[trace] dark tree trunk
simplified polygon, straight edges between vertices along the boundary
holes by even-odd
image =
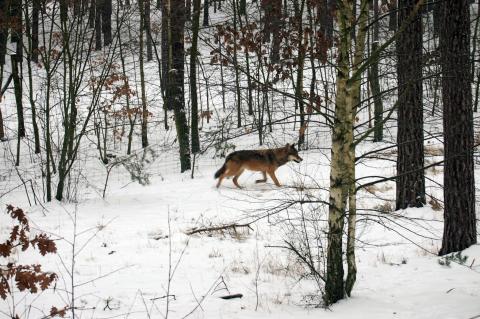
[[[162,43],[161,41],[162,74],[161,85],[164,108],[166,110],[174,110],[171,102],[168,82],[169,82],[168,72],[170,63],[169,50],[170,46],[169,35],[169,26],[170,22],[169,15],[169,0],[163,0],[161,4],[162,14],[161,22],[162,27],[161,32]]]
[[[171,68],[168,73],[170,80],[170,87],[174,112],[177,135],[177,139],[179,143],[181,173],[191,168],[189,142],[189,129],[188,131],[185,103],[184,80],[184,57],[185,53],[184,46],[185,4],[184,1],[171,1],[170,4],[171,23],[170,28],[170,35],[172,50],[172,63]]]
[[[246,0],[240,0],[239,7],[239,15],[245,15],[246,13]],[[280,0],[279,0],[280,2],[282,1]]]
[[[96,2],[95,0],[91,0],[90,3],[89,11],[88,22],[90,28],[94,28],[95,27],[96,15]]]
[[[40,0],[33,0],[32,9],[32,14],[31,35],[31,60],[36,63],[38,63],[38,57],[39,35],[39,18],[40,4]]]
[[[453,252],[463,250],[477,242],[475,206],[475,195],[473,149],[474,141],[472,102],[470,51],[470,17],[468,0],[443,1],[442,27],[440,34],[440,42],[442,73],[443,111],[444,125],[444,154],[445,158],[444,175],[444,229],[442,247],[439,254],[443,255]]]
[[[368,75],[374,101],[374,142],[379,142],[383,140],[383,103],[381,97],[381,91],[379,79],[379,69],[378,71],[379,61],[377,60],[372,63]],[[373,5],[374,9],[374,14],[373,18],[374,22],[373,29],[373,38],[371,47],[371,51],[374,52],[378,49],[379,35],[379,22],[378,24],[379,10],[378,1],[375,0]]]
[[[433,27],[434,35],[437,36],[438,36],[440,32],[440,30],[442,19],[442,12],[441,14],[442,7],[441,3],[434,3],[433,5],[432,3],[433,9],[433,23],[434,29]]]
[[[191,145],[192,153],[197,153],[200,151],[200,147],[198,127],[198,112],[197,91],[197,87],[196,70],[197,66],[196,62],[198,54],[198,36],[199,28],[200,12],[200,8],[201,0],[193,0],[192,32],[192,43],[190,55],[190,83],[191,105],[191,138],[192,142]]]
[[[11,36],[11,42],[14,43],[21,44],[22,26],[22,0],[18,0],[16,1],[10,1],[10,14]]]
[[[389,30],[392,31],[396,31],[397,29],[397,20],[398,22],[397,15],[398,17],[397,8],[398,7],[397,4],[398,0],[390,0],[388,7],[390,12],[389,15]],[[402,21],[401,18],[400,21]],[[402,1],[404,0],[399,0]]]
[[[148,113],[146,91],[145,85],[144,62],[144,48],[145,14],[145,2],[150,0],[139,0],[140,20],[139,48],[139,57],[140,79],[141,92],[142,106],[142,118],[141,129],[142,143],[142,147],[145,148],[149,145],[148,138]]]
[[[8,23],[2,23],[4,22],[0,23],[0,65],[4,66],[6,61],[5,58],[7,46],[8,36]],[[0,21],[7,21],[8,17],[8,13],[9,11],[7,3],[8,0],[0,0]],[[0,77],[1,79],[1,75],[0,73]]]
[[[150,15],[151,9],[150,0],[146,0],[144,3],[144,19],[146,35],[146,41],[147,57],[147,61],[151,61],[153,58],[152,44],[151,25],[151,13]]]
[[[101,50],[102,48],[102,15],[103,1],[106,1],[104,0],[95,0],[95,50]]]
[[[272,17],[271,26],[273,38],[272,44],[271,61],[274,63],[278,63],[280,59],[280,47],[282,39],[281,35],[282,27],[282,0],[272,0],[272,4],[271,8],[272,10],[271,19]]]
[[[423,125],[422,82],[422,30],[421,13],[415,18],[397,38],[396,46],[398,61],[397,69],[398,75],[398,126],[397,139],[398,151],[396,189],[396,209],[404,209],[408,207],[422,207],[425,203],[425,180],[423,166],[424,166]],[[417,0],[400,0],[399,5],[399,21],[405,21],[415,7]]]
[[[104,46],[109,46],[112,42],[112,18],[111,20],[112,12],[112,0],[102,0],[103,1],[102,16],[102,30],[104,37]]]
[[[21,64],[22,58],[17,55],[11,55],[12,71],[12,76],[14,87],[15,97],[17,110],[18,132],[19,137],[25,137],[25,133],[24,114],[22,99],[22,76],[20,72],[21,68]]]
[[[209,24],[209,0],[204,0],[204,9],[203,22],[203,26],[208,26]]]
[[[186,20],[191,20],[192,10],[192,0],[186,0]]]

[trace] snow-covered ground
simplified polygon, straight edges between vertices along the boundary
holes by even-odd
[[[303,152],[304,161],[300,165],[293,163],[279,169],[278,178],[286,186],[278,189],[270,182],[265,185],[256,185],[254,173],[246,173],[239,179],[245,189],[237,191],[229,179],[217,190],[212,177],[216,167],[198,171],[195,180],[187,174],[169,173],[151,179],[151,185],[141,186],[126,180],[109,185],[108,197],[88,196],[77,204],[52,203],[30,207],[27,214],[36,229],[47,232],[55,239],[59,249],[58,256],[41,257],[18,252],[19,261],[25,263],[41,261],[45,268],[60,274],[56,289],[47,291],[36,297],[18,293],[15,300],[17,312],[25,311],[29,318],[40,318],[39,311],[49,312],[51,306],[63,307],[74,295],[77,314],[84,318],[159,318],[167,316],[171,318],[309,318],[473,318],[480,315],[480,246],[471,247],[462,254],[469,257],[464,265],[454,263],[443,267],[435,254],[441,245],[442,213],[428,207],[385,214],[367,211],[359,213],[357,254],[358,276],[353,296],[327,309],[311,307],[318,302],[318,288],[310,278],[300,279],[309,273],[290,252],[281,247],[298,237],[287,225],[294,222],[298,212],[291,209],[275,213],[274,208],[286,200],[308,196],[325,197],[320,189],[300,190],[293,187],[302,181],[309,187],[312,181],[328,181],[328,167],[318,165],[323,156],[314,152]],[[190,236],[185,233],[193,228],[233,223],[244,224],[255,220],[250,229],[239,227],[237,231],[202,233]],[[19,191],[1,198],[1,204],[27,205],[24,195]],[[375,200],[371,193],[363,192],[359,194],[359,207],[371,207]],[[374,190],[377,197],[393,195],[389,185]],[[8,219],[1,215],[1,237],[7,236]],[[4,317],[13,304],[1,302],[0,309]],[[238,293],[244,296],[240,299],[223,300],[219,297]],[[316,212],[318,219],[325,219],[320,205]]]

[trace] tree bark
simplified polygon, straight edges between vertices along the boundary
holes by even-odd
[[[443,255],[465,249],[477,242],[475,206],[475,194],[473,149],[474,143],[470,53],[470,17],[468,0],[443,1],[442,27],[440,34],[440,42],[442,75],[444,143],[444,154],[445,158],[444,175],[444,229],[442,247],[439,254]]]
[[[414,20],[406,26],[405,30],[399,34],[396,42],[398,83],[398,122],[397,143],[398,151],[396,189],[396,209],[404,209],[408,207],[421,207],[426,203],[425,194],[424,160],[423,129],[422,75],[422,25],[421,16],[419,12]],[[399,21],[405,21],[414,9],[417,0],[399,0]]]
[[[369,81],[373,97],[374,103],[374,135],[373,142],[379,142],[383,140],[383,103],[381,97],[381,91],[379,79],[379,69],[378,71],[379,61],[375,60],[372,64],[369,71]],[[379,22],[377,21],[379,16],[379,10],[378,1],[374,0],[373,3],[374,14],[373,18],[374,22],[373,29],[373,39],[371,47],[371,52],[375,52],[378,48],[379,36]]]
[[[177,139],[179,143],[180,159],[181,172],[191,169],[189,142],[189,132],[187,124],[187,120],[185,106],[184,77],[184,57],[185,53],[184,46],[185,4],[184,1],[170,1],[170,10],[171,17],[170,32],[172,59],[172,63],[171,68],[168,73],[170,80],[170,84],[173,107],[174,111],[177,134]]]
[[[198,53],[198,38],[200,15],[200,8],[201,0],[193,0],[192,32],[192,43],[190,55],[190,84],[191,106],[191,141],[192,139],[191,148],[193,154],[200,152],[200,147],[198,127],[198,112],[197,89],[197,79],[196,72],[197,64],[196,64]]]
[[[102,0],[103,1],[102,16],[102,30],[104,37],[104,46],[109,46],[112,42],[112,18],[111,20],[112,12],[112,0]]]
[[[144,41],[145,19],[145,12],[144,1],[150,1],[148,0],[139,0],[140,18],[140,24],[139,47],[139,56],[140,78],[142,106],[142,118],[141,129],[142,143],[142,147],[145,148],[149,145],[148,138],[148,113],[146,91],[145,86],[144,63]]]

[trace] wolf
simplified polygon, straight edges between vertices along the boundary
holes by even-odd
[[[233,176],[233,182],[239,189],[243,188],[238,184],[238,179],[245,169],[262,172],[264,178],[256,181],[256,183],[264,183],[267,179],[267,173],[271,178],[277,187],[281,187],[280,183],[275,175],[275,171],[281,166],[290,161],[294,161],[300,163],[303,159],[299,156],[294,144],[286,144],[286,146],[280,148],[260,150],[243,150],[232,152],[227,156],[224,164],[214,175],[215,179],[219,179],[216,186],[217,188],[221,185],[223,178]]]

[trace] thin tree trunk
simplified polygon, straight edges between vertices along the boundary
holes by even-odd
[[[203,26],[208,26],[209,24],[209,0],[204,0],[204,9],[203,22]]]
[[[23,92],[22,85],[22,75],[20,74],[21,66],[21,58],[17,55],[11,55],[12,71],[12,77],[14,86],[14,90],[16,103],[17,112],[18,132],[18,137],[25,137],[24,111],[22,99]]]
[[[383,140],[383,103],[381,97],[381,91],[379,77],[379,69],[378,71],[379,61],[375,60],[372,64],[369,71],[369,81],[372,92],[374,103],[374,135],[373,142],[379,142]],[[379,37],[379,22],[377,21],[379,16],[379,10],[378,1],[375,0],[373,5],[374,9],[373,24],[373,39],[371,47],[371,52],[376,52],[378,47]]]
[[[184,1],[171,1],[170,6],[171,21],[170,28],[171,50],[172,64],[168,74],[170,78],[170,83],[177,134],[177,138],[179,145],[181,172],[191,169],[189,142],[189,133],[186,114],[185,105],[184,78],[184,54],[185,56],[184,43],[185,13],[185,5]]]
[[[31,60],[36,63],[38,63],[38,57],[39,35],[39,18],[40,4],[40,0],[33,0],[32,9],[32,14],[31,35]]]
[[[102,0],[103,1],[102,16],[102,30],[104,37],[104,46],[109,46],[112,42],[112,18],[111,20],[112,12],[112,0]]]
[[[191,106],[191,150],[194,155],[200,151],[200,147],[198,127],[198,113],[197,90],[197,81],[196,70],[197,66],[196,64],[198,53],[197,49],[198,45],[198,37],[200,17],[200,0],[193,0],[192,34],[192,43],[190,55],[190,84]],[[207,97],[208,99],[208,92]]]
[[[151,32],[151,11],[150,0],[145,0],[144,5],[144,19],[146,35],[146,41],[147,57],[147,61],[152,61],[153,57],[152,44],[152,40],[153,38]]]
[[[148,0],[139,0],[140,14],[141,20],[140,24],[139,47],[140,81],[141,88],[142,110],[142,118],[141,129],[142,143],[142,147],[145,148],[149,145],[148,140],[148,114],[146,92],[145,86],[144,63],[144,38],[145,22],[144,1],[150,1]]]
[[[98,50],[97,51],[102,49],[102,15],[103,1],[106,1],[104,0],[95,0],[95,50]]]
[[[237,7],[237,0],[233,0],[233,23],[234,33],[233,37],[234,41],[233,50],[233,61],[235,73],[236,98],[237,118],[237,126],[239,129],[242,125],[241,112],[241,99],[240,84],[239,79],[240,77],[238,68],[237,45],[237,16],[238,12]]]

